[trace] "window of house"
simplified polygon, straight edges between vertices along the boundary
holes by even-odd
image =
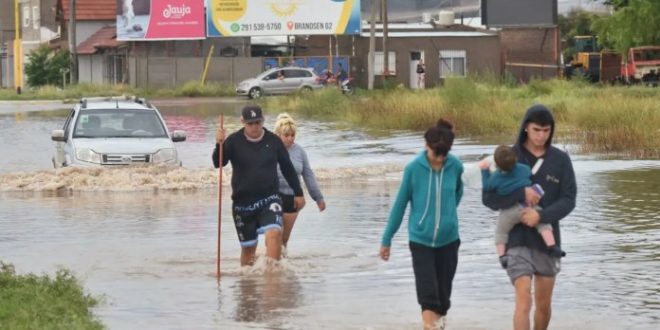
[[[38,6],[33,6],[32,9],[32,20],[33,28],[35,29],[39,29],[40,25],[40,10]]]
[[[440,78],[452,77],[464,77],[466,74],[466,50],[441,50],[439,56]]]
[[[376,75],[384,75],[384,52],[380,51],[375,52],[374,73]],[[396,75],[396,53],[393,51],[389,51],[388,54],[389,55],[388,60],[389,66],[388,64],[389,74],[392,75]]]
[[[26,28],[30,26],[30,7],[28,6],[24,6],[23,9],[23,13],[22,17],[23,27]]]

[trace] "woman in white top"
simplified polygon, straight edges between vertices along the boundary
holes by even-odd
[[[281,138],[289,153],[290,158],[297,174],[302,176],[308,191],[312,198],[317,204],[320,211],[325,211],[326,205],[323,196],[320,190],[315,176],[312,170],[306,153],[302,147],[295,143],[296,131],[296,124],[292,117],[287,113],[283,113],[277,116],[274,133]],[[286,247],[299,210],[294,207],[293,200],[293,191],[278,168],[279,182],[279,190],[282,201],[283,213],[283,233],[282,238],[283,246]]]

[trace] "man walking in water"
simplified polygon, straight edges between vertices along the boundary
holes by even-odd
[[[483,191],[483,204],[494,210],[505,209],[524,200],[530,206],[521,211],[521,222],[510,231],[507,246],[507,272],[515,289],[514,330],[530,330],[530,320],[529,315],[532,304],[531,289],[533,283],[535,295],[534,330],[547,330],[551,316],[551,305],[556,276],[560,270],[560,258],[551,256],[541,236],[534,227],[540,223],[551,224],[557,248],[561,245],[559,221],[565,217],[574,209],[577,191],[575,176],[570,157],[566,153],[551,145],[555,127],[554,119],[549,109],[542,105],[538,104],[529,108],[522,122],[518,139],[514,146],[518,161],[530,167],[532,174],[531,179],[533,184],[539,184],[545,193],[539,204],[539,195],[535,193],[531,187],[521,187],[509,195],[499,195],[492,191]],[[532,207],[537,203],[541,206],[540,211]]]
[[[218,128],[216,135],[216,144],[212,158],[215,167],[219,168],[219,147],[222,143],[222,166],[232,162],[233,173],[231,182],[232,188],[232,213],[241,247],[241,266],[253,265],[259,234],[265,234],[266,244],[266,256],[279,261],[281,256],[282,234],[282,205],[279,195],[279,184],[277,167],[278,163],[283,175],[294,192],[294,205],[299,211],[305,204],[302,189],[286,148],[279,137],[263,127],[264,121],[262,109],[255,105],[248,105],[243,108],[241,122],[244,127],[225,138],[225,130]]]

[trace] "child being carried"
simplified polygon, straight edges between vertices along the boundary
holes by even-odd
[[[532,175],[530,167],[522,163],[518,163],[516,155],[512,147],[503,145],[496,148],[494,156],[494,160],[497,168],[493,174],[490,170],[491,162],[487,159],[482,160],[479,165],[482,175],[482,185],[484,191],[493,191],[497,194],[503,196],[508,195],[521,188],[531,186],[534,191],[542,198],[544,192],[541,186],[537,184],[532,185],[531,176]],[[502,209],[497,219],[495,238],[496,247],[500,262],[503,268],[507,267],[506,251],[505,246],[508,240],[508,233],[515,225],[521,222],[521,210],[529,206],[524,202],[514,205],[506,209]],[[550,255],[554,257],[561,257],[565,254],[556,246],[551,224],[540,223],[535,227],[541,235],[545,243],[549,250]]]

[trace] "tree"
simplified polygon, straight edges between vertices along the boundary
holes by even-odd
[[[593,23],[592,28],[597,32],[600,42],[609,46],[621,54],[626,54],[629,48],[644,45],[660,45],[660,1],[656,0],[612,0],[612,3],[616,9],[612,16],[599,18]]]
[[[607,5],[613,6],[615,10],[618,10],[629,5],[630,0],[606,0],[602,2]],[[595,0],[593,1],[597,1],[599,0]]]
[[[57,85],[63,85],[63,71],[68,71],[70,63],[69,60],[69,53],[65,50],[54,50],[45,45],[42,45],[28,55],[28,62],[25,67],[25,73],[27,77],[27,81],[30,86]]]
[[[563,40],[566,42],[563,53],[565,59],[570,59],[575,53],[574,44],[575,46],[574,40],[575,36],[595,35],[591,28],[593,22],[597,19],[597,15],[581,10],[571,10],[567,16],[560,15],[558,19],[558,23]]]

